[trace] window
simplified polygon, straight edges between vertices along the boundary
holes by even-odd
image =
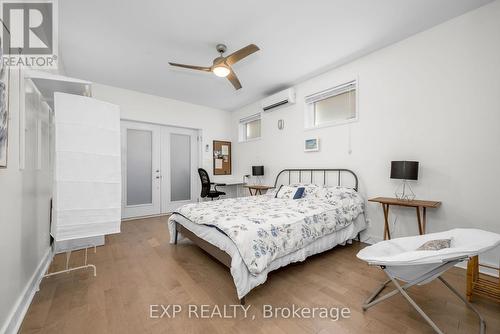
[[[261,138],[261,117],[260,113],[253,115],[244,118],[240,120],[240,141],[247,141]]]
[[[357,111],[357,85],[356,81],[352,81],[332,88],[306,97],[305,99],[306,105],[306,128],[313,128],[343,124],[357,120],[358,116]]]

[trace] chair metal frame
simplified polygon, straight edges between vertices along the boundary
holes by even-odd
[[[480,323],[480,334],[484,334],[486,325],[485,320],[476,308],[440,275],[460,262],[468,259],[471,257],[467,256],[465,257],[454,258],[445,260],[440,266],[401,286],[395,277],[387,270],[387,266],[378,264],[368,263],[371,265],[376,265],[380,267],[389,278],[378,288],[374,292],[365,302],[362,306],[363,312],[381,302],[400,293],[409,303],[426,321],[435,331],[436,333],[445,334],[406,292],[411,287],[421,283],[425,284],[437,278],[450,290],[465,303],[465,305],[473,311],[479,317]],[[393,290],[378,298],[379,294],[392,282],[396,288]]]

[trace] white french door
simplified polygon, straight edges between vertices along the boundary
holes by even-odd
[[[123,218],[127,218],[156,215],[170,212],[176,210],[179,206],[191,202],[196,201],[199,187],[197,180],[197,172],[199,149],[197,130],[128,121],[122,121],[122,173],[123,185],[122,194]]]

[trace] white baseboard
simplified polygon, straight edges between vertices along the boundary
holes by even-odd
[[[369,235],[365,234],[364,236],[362,233],[362,242],[369,244],[374,244],[384,240],[381,237]],[[479,272],[490,276],[499,277],[499,271],[483,267],[479,267]],[[467,267],[467,264],[465,261],[454,266],[464,269],[468,268]],[[495,266],[499,265],[494,263],[490,263],[486,261],[482,261],[483,264],[495,267]]]
[[[167,213],[163,213],[151,215],[144,216],[130,217],[122,217],[121,221],[123,222],[135,220],[142,219],[158,217],[167,216],[171,214],[173,212],[169,212]]]
[[[5,322],[0,329],[0,333],[5,334],[13,334],[18,332],[24,318],[36,292],[39,290],[39,285],[52,260],[52,248],[49,247],[31,278],[16,302]]]

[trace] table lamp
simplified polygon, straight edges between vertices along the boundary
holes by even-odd
[[[401,185],[396,189],[395,194],[396,198],[410,201],[415,199],[415,195],[410,185],[407,181],[410,180],[418,180],[419,161],[391,161],[391,170],[390,179],[399,179],[403,180]]]
[[[260,177],[264,175],[264,166],[252,166],[252,175],[257,177],[257,180],[260,185],[261,181]]]

